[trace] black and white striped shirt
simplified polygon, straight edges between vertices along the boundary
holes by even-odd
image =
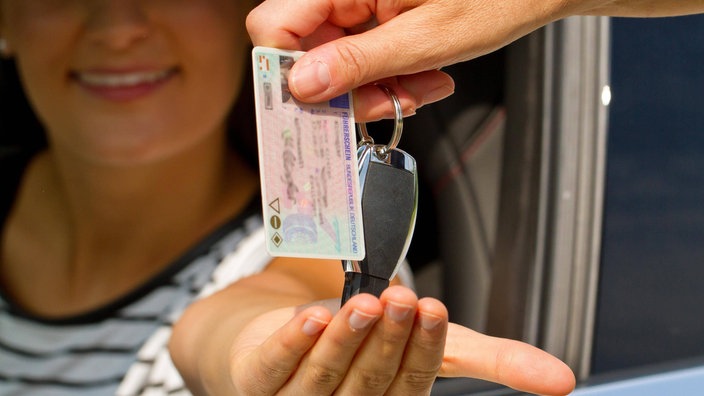
[[[0,293],[0,395],[130,395],[189,394],[172,364],[166,347],[173,324],[187,305],[196,299],[210,294],[243,277],[261,271],[271,261],[265,251],[261,216],[251,213],[247,216],[232,221],[213,233],[149,283],[119,301],[88,314],[60,320],[43,320],[24,313]]]

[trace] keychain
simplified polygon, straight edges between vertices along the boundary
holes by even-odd
[[[358,152],[358,163],[366,255],[362,261],[342,260],[345,273],[345,283],[341,301],[343,305],[351,297],[360,293],[369,293],[378,297],[389,285],[390,281],[396,274],[407,253],[414,230],[418,204],[418,183],[416,161],[411,155],[397,148],[403,130],[403,115],[399,99],[391,89],[383,85],[378,85],[393,101],[395,116],[394,131],[390,142],[385,145],[375,144],[373,139],[368,133],[365,122],[357,124],[361,137]]]

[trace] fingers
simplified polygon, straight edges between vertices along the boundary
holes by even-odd
[[[381,296],[380,301],[384,309],[384,314],[368,335],[363,345],[356,354],[347,374],[337,390],[338,394],[358,394],[360,389],[364,389],[367,395],[383,394],[395,378],[406,348],[407,342],[415,321],[417,301],[416,296],[408,289],[397,287],[385,291]]]
[[[517,341],[487,336],[455,324],[451,324],[448,331],[445,355],[440,375],[451,377],[461,376],[478,378],[503,384],[515,389],[526,392],[545,395],[565,395],[570,393],[575,385],[575,377],[569,367],[564,363],[546,352],[527,344]]]
[[[359,295],[350,299],[327,327],[324,332],[302,361],[299,368],[282,390],[282,394],[363,394],[367,395],[398,394],[424,394],[429,392],[442,361],[444,337],[447,326],[447,312],[442,303],[433,299],[418,300],[412,290],[395,285],[386,290],[378,300],[370,295]]]
[[[320,26],[327,23],[340,27],[339,31],[344,35],[344,28],[349,28],[367,22],[376,11],[375,0],[299,0],[295,1],[283,0],[267,0],[251,11],[246,20],[247,29],[254,44],[285,49],[300,50],[304,49],[300,39],[313,35]]]
[[[436,299],[426,298],[420,300],[418,304],[418,313],[409,342],[406,348],[402,364],[387,394],[392,395],[419,395],[429,393],[441,367],[448,323],[448,312],[444,305]]]
[[[424,4],[419,7],[403,13],[372,29],[360,34],[340,38],[313,48],[296,63],[291,71],[289,85],[294,95],[300,100],[314,102],[323,101],[359,86],[391,76],[413,74],[428,70],[435,70],[445,65],[477,55],[473,53],[464,54],[462,43],[457,40],[458,36],[466,33],[469,28],[455,18],[459,15],[430,4]],[[450,2],[448,7],[452,8],[454,3],[464,2]]]
[[[295,316],[287,323],[268,338],[259,346],[255,346],[258,341],[252,340],[252,348],[244,348],[233,352],[232,361],[237,363],[233,365],[232,376],[234,385],[241,394],[273,394],[283,385],[297,368],[302,358],[316,341],[331,319],[330,311],[322,307],[310,307]],[[280,320],[279,316],[291,315],[288,310],[279,310],[259,318],[259,322],[276,321]],[[240,344],[248,344],[246,340]]]
[[[379,300],[372,296],[363,294],[354,297],[345,304],[330,323],[315,345],[305,357],[294,375],[282,390],[282,394],[331,394],[344,379],[355,355],[376,322],[383,315],[383,309]]]
[[[443,72],[435,70],[410,75],[406,75],[393,78],[389,78],[379,81],[393,90],[399,99],[405,117],[415,114],[416,110],[424,105],[438,101],[452,94],[455,87],[452,77]],[[354,93],[354,101],[355,121],[360,122],[367,122],[374,121],[384,118],[394,118],[394,112],[393,105],[387,94],[375,85],[365,85],[356,89]]]

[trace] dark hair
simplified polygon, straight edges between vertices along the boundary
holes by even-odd
[[[43,128],[30,105],[24,93],[14,61],[9,59],[1,59],[0,64],[0,147],[8,149],[16,149],[28,153],[33,153],[45,147],[47,143]]]
[[[0,150],[17,150],[29,155],[36,153],[47,146],[47,139],[42,125],[28,101],[23,89],[14,60],[3,58],[0,62]],[[251,165],[256,169],[257,161],[256,126],[255,122],[252,77],[248,78],[251,74],[251,62],[245,60],[246,65],[244,81],[237,101],[233,106],[227,121],[228,133],[228,141],[231,147]]]

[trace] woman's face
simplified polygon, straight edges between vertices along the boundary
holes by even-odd
[[[250,7],[250,1],[222,0],[0,0],[0,36],[5,38],[16,61],[26,92],[47,130],[53,148],[66,150],[90,160],[112,163],[130,163],[157,160],[185,149],[216,132],[224,133],[224,120],[240,89],[248,41],[244,27],[244,19]]]

